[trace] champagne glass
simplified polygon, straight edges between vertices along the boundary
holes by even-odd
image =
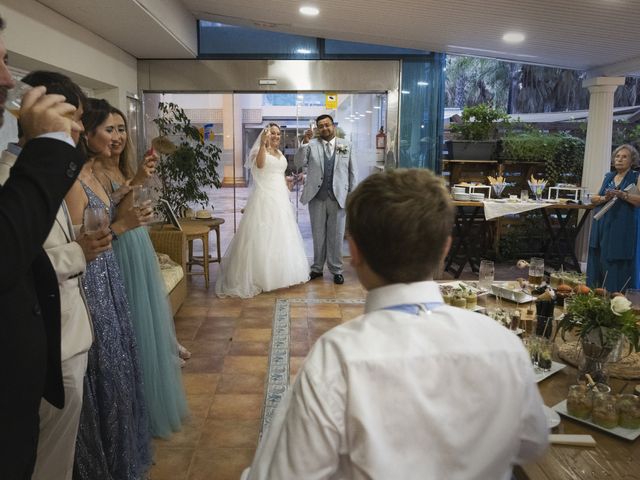
[[[149,187],[142,185],[135,185],[132,190],[133,198],[133,206],[136,208],[140,208],[145,207],[147,203],[151,201],[151,191]]]
[[[105,208],[99,207],[87,207],[84,212],[83,220],[84,230],[85,234],[93,234],[106,228],[109,224],[109,217]]]
[[[32,86],[25,83],[21,81],[17,81],[15,87],[7,91],[7,97],[5,103],[5,107],[14,117],[19,118],[19,114],[21,106],[22,98],[27,92],[33,88]]]
[[[505,183],[493,183],[492,186],[497,199],[501,198],[501,195],[507,184]]]
[[[491,290],[491,285],[493,284],[495,272],[494,262],[487,260],[481,260],[479,270],[479,278],[478,287],[482,290],[487,292]]]

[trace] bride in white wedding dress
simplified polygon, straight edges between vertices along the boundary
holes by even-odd
[[[251,149],[246,165],[252,170],[253,186],[237,231],[230,244],[221,262],[215,288],[216,294],[220,297],[228,296],[250,298],[260,293],[306,282],[309,278],[309,264],[305,254],[303,240],[296,222],[284,174],[287,166],[287,161],[278,148],[280,141],[280,128],[275,124],[269,124]]]

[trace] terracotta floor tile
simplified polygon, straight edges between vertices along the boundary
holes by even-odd
[[[308,339],[309,329],[307,328],[293,328],[293,326],[290,330],[290,341],[292,342],[296,342],[307,341]]]
[[[221,374],[215,373],[195,373],[185,372],[183,375],[183,384],[189,395],[213,395],[217,388]]]
[[[150,471],[150,475],[153,480],[186,480],[191,462],[196,449],[185,449],[157,448],[154,457],[155,464]]]
[[[180,431],[173,433],[168,439],[154,439],[153,443],[154,447],[166,449],[192,449],[196,448],[201,436],[206,417],[197,417],[193,415],[184,422]]]
[[[304,362],[304,361],[306,357],[297,357],[291,356],[290,359],[290,374],[292,375],[296,375]]]
[[[244,315],[236,320],[236,326],[239,328],[271,328],[273,324],[273,317],[244,317]]]
[[[269,352],[269,348],[270,344],[267,342],[242,342],[236,341],[234,336],[234,341],[231,343],[228,355],[236,355],[267,356]]]
[[[309,318],[308,322],[309,326],[309,329],[312,329],[326,331],[332,328],[341,324],[342,322],[342,316],[337,318]]]
[[[183,369],[183,373],[221,373],[223,367],[225,356],[203,356],[193,355],[186,363]]]
[[[176,316],[175,323],[175,329],[177,338],[179,341],[188,340],[193,340],[198,330],[203,322],[203,318],[177,318]]]
[[[214,394],[191,394],[190,391],[187,395],[187,400],[191,419],[196,418],[203,419],[203,420],[207,417],[208,413],[210,407],[213,402]]]
[[[269,342],[271,339],[271,328],[257,329],[259,328],[237,328],[234,332],[233,337],[234,341],[243,342]]]
[[[340,305],[343,320],[349,320],[358,316],[362,315],[364,312],[364,305]]]
[[[210,307],[206,306],[183,306],[180,310],[178,316],[181,318],[191,317],[206,316],[208,311]]]
[[[210,316],[212,317],[207,316],[204,320],[203,324],[220,327],[235,327],[238,319],[233,317],[220,317]]]
[[[240,316],[242,310],[242,306],[238,304],[239,305],[227,305],[229,306],[218,305],[210,307],[206,313],[207,317],[232,317],[236,318]]]
[[[301,356],[303,357],[307,355],[310,349],[309,341],[297,341],[295,342],[291,342],[290,347],[290,356]]]
[[[305,317],[301,318],[290,318],[290,326],[293,328],[308,328],[308,319],[306,315]]]
[[[258,394],[221,394],[219,393],[215,395],[209,413],[208,418],[239,419],[259,419],[261,415],[261,410],[264,397]]]
[[[228,340],[233,337],[234,327],[221,327],[211,323],[203,322],[199,329],[198,329],[194,338],[196,338],[199,340]]]
[[[198,447],[198,452],[207,452],[211,455],[217,448],[256,448],[260,425],[260,419],[231,419],[209,418],[205,422]]]
[[[309,317],[322,318],[336,318],[341,316],[339,305],[335,304],[310,304],[308,307],[308,313]]]
[[[191,468],[189,474],[188,480],[238,480],[243,470],[251,465],[255,450],[254,448],[220,448],[210,453],[199,450],[194,456]]]
[[[265,318],[273,318],[274,308],[274,304],[269,306],[245,306],[242,310],[242,316],[250,317]]]
[[[297,318],[306,319],[308,316],[307,308],[306,305],[299,305],[295,304],[297,305],[291,305],[290,308],[290,316],[293,320],[293,318]]]
[[[228,353],[230,343],[228,339],[218,340],[212,340],[207,338],[206,334],[201,337],[196,333],[194,340],[187,341],[183,341],[182,345],[190,351],[194,355],[224,355]]]
[[[216,394],[237,394],[250,393],[263,395],[265,387],[265,374],[225,374],[224,372],[221,376],[217,387]]]
[[[242,374],[246,373],[251,374],[265,374],[267,370],[267,365],[268,361],[266,357],[250,356],[227,356],[224,360],[223,373],[226,374],[240,373]]]

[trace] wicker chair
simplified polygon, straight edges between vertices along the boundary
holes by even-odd
[[[171,226],[166,225],[161,228],[152,228],[149,232],[154,248],[157,253],[163,253],[167,255],[175,262],[181,266],[185,274],[183,277],[168,295],[172,310],[174,316],[187,297],[186,265],[187,253],[187,243],[185,234]]]

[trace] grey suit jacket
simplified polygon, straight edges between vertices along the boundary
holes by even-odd
[[[306,167],[307,175],[300,202],[306,204],[315,197],[321,186],[324,173],[324,151],[322,141],[313,138],[309,143],[301,145],[294,157],[294,163],[297,168]],[[345,140],[336,137],[336,147],[333,180],[333,192],[340,207],[345,208],[347,196],[355,187],[357,171],[355,163],[352,158],[351,144]],[[341,147],[345,149],[345,153],[340,153]]]
[[[60,293],[61,319],[61,360],[63,361],[75,355],[89,350],[93,340],[93,333],[89,315],[82,290],[81,275],[86,271],[86,261],[81,247],[75,240],[75,234],[70,227],[62,205],[58,210],[54,224],[43,246],[56,273]],[[0,184],[4,183],[9,176],[10,170],[17,158],[13,153],[6,150],[0,156]]]

